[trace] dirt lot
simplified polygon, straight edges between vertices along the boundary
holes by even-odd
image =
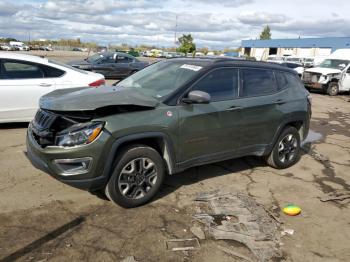
[[[161,192],[151,204],[135,209],[124,209],[86,192],[64,185],[32,167],[25,156],[25,124],[9,124],[0,126],[0,261],[120,261],[129,256],[134,256],[137,261],[245,261],[218,249],[218,245],[232,246],[234,250],[247,254],[246,250],[237,243],[209,238],[200,241],[201,249],[187,252],[174,252],[166,250],[165,241],[169,239],[194,237],[190,231],[198,205],[193,200],[197,194],[214,190],[234,192],[242,192],[251,196],[268,210],[275,206],[274,213],[283,223],[281,227],[295,229],[294,234],[282,237],[282,246],[283,256],[275,261],[350,261],[350,200],[321,202],[321,198],[332,192],[350,191],[350,96],[331,97],[319,94],[313,94],[313,114],[310,137],[303,147],[303,155],[299,163],[289,169],[275,170],[267,166],[258,158],[248,157],[190,169],[183,173],[168,177]],[[279,210],[289,203],[295,203],[302,207],[302,214],[296,217],[288,217]]]

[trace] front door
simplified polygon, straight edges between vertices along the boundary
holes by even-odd
[[[240,127],[242,119],[240,109],[237,105],[236,99],[238,94],[238,69],[234,68],[220,68],[209,72],[192,86],[191,90],[198,90],[206,92],[211,95],[211,102],[208,104],[185,104],[179,105],[179,134],[180,162],[184,163],[191,161],[211,159],[234,150],[240,146],[240,141],[241,131]]]

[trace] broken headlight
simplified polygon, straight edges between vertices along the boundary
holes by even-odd
[[[94,141],[98,136],[101,132],[104,124],[103,122],[92,122],[88,123],[82,124],[77,124],[72,126],[65,130],[57,134],[56,139],[56,145],[61,146],[69,147],[88,144]]]

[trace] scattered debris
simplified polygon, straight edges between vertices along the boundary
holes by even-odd
[[[281,257],[281,253],[279,249],[280,235],[279,223],[267,213],[264,207],[260,205],[251,197],[242,193],[220,193],[216,191],[214,192],[200,194],[195,200],[205,202],[210,208],[212,214],[202,213],[194,215],[194,218],[207,226],[209,234],[218,240],[233,240],[243,244],[252,252],[257,261],[269,261],[275,257]]]
[[[125,258],[120,262],[137,262],[134,257],[135,256],[129,256]]]
[[[281,235],[285,236],[286,235],[293,235],[294,233],[294,229],[283,229],[285,230],[281,231]]]
[[[250,258],[240,254],[228,248],[218,245],[218,249],[228,254],[242,259],[250,262],[253,262]]]
[[[296,216],[300,214],[301,212],[301,208],[293,204],[288,204],[287,206],[283,208],[283,212],[286,214],[290,216]]]
[[[190,228],[190,230],[194,236],[196,236],[198,239],[203,240],[206,238],[205,235],[205,234],[202,229],[198,226],[194,226]]]
[[[201,247],[197,238],[192,238],[190,239],[175,239],[167,240],[166,242],[166,246],[167,250],[176,251],[186,251],[198,249]]]
[[[349,191],[339,190],[341,191],[337,191],[329,193],[327,197],[322,198],[319,200],[323,202],[332,201],[342,201],[350,198],[350,193]]]

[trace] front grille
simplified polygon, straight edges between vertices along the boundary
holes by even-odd
[[[39,109],[36,114],[34,119],[30,125],[32,134],[38,144],[42,147],[50,146],[55,144],[55,140],[57,133],[58,133],[66,129],[75,124],[87,122],[91,120],[91,117],[85,116],[83,112],[78,113],[70,112],[53,112],[41,109]]]
[[[54,122],[56,120],[57,116],[53,114],[48,112],[41,109],[39,109],[36,114],[34,119],[34,123],[33,123],[36,129],[37,129],[40,131],[47,129],[49,129]]]
[[[306,72],[303,75],[303,81],[309,83],[314,82],[318,82],[321,76],[322,75],[318,73],[314,73]]]
[[[37,142],[37,143],[43,147],[54,144],[54,131],[52,127],[58,116],[48,112],[41,109],[39,109],[36,114],[31,126],[32,132],[33,132],[33,136]]]

